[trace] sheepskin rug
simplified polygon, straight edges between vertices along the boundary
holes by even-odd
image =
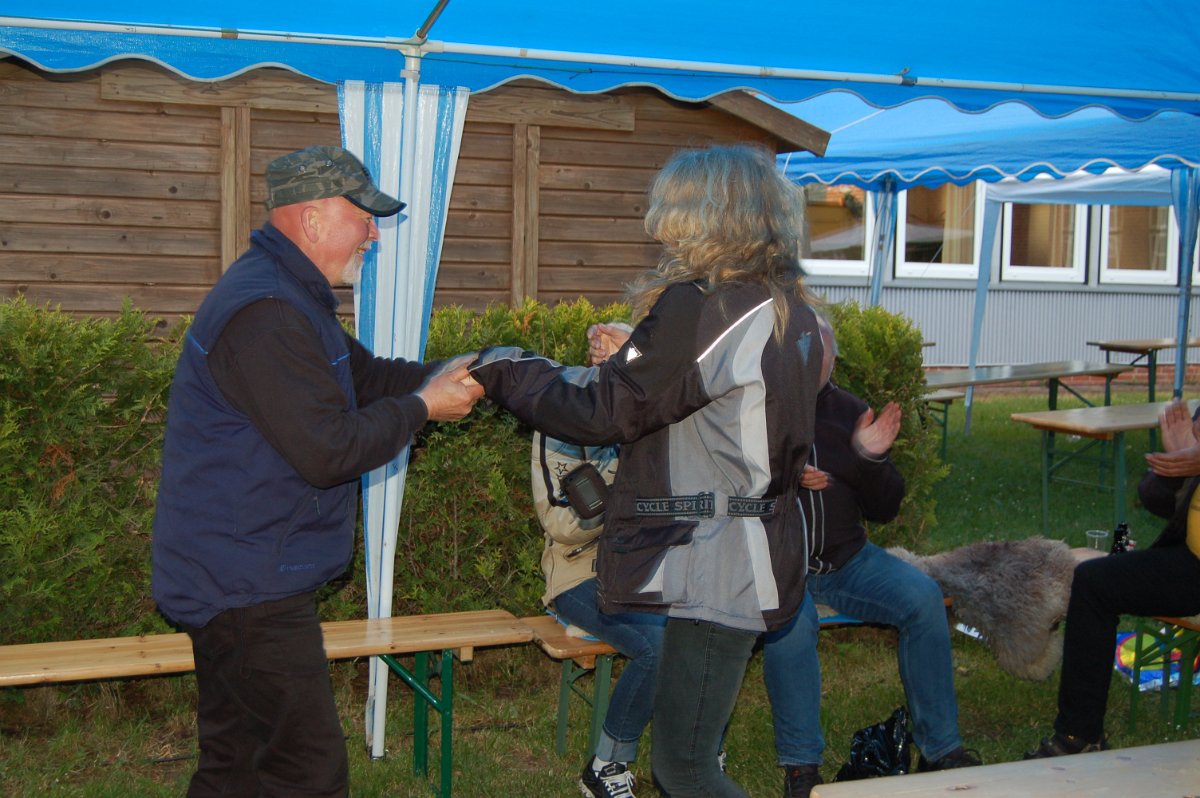
[[[1035,537],[1018,541],[985,541],[930,556],[919,556],[899,547],[888,549],[891,553],[919,568],[937,582],[945,595],[953,599],[952,614],[956,620],[979,631],[1001,667],[1007,672],[1021,678],[1037,681],[1046,680],[1057,667],[1062,655],[1061,621],[1065,617],[1076,559],[1065,542]]]

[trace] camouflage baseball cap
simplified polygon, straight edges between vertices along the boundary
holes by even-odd
[[[363,210],[379,217],[393,216],[405,207],[404,203],[380,191],[363,165],[353,154],[339,147],[320,145],[293,152],[275,159],[267,166],[266,179],[268,194],[265,206],[269,209],[306,201],[342,196]]]

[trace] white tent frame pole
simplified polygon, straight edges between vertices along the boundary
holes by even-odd
[[[182,36],[390,48],[401,50],[407,55],[435,54],[478,55],[522,61],[582,62],[639,69],[659,69],[789,79],[993,91],[1017,95],[1030,94],[1062,94],[1095,97],[1200,102],[1200,93],[1086,86],[1054,85],[903,75],[816,70],[591,53],[396,38],[319,35],[302,32],[278,32],[157,25],[127,25],[0,16],[0,26],[138,34]]]

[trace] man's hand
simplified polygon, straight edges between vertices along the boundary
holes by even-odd
[[[470,376],[465,365],[460,365],[448,371],[432,376],[417,393],[427,406],[428,418],[435,421],[454,421],[465,417],[484,394],[483,387]]]
[[[628,325],[620,322],[610,322],[591,325],[587,331],[587,335],[589,347],[589,360],[591,365],[597,365],[604,362],[621,348],[629,338],[633,329]]]
[[[809,490],[824,490],[829,484],[829,474],[810,465],[805,465],[803,469],[800,481],[801,488]]]
[[[869,408],[860,416],[852,437],[852,445],[859,454],[869,458],[876,459],[887,453],[898,434],[900,428],[901,414],[898,404],[890,401],[876,417],[873,410]]]
[[[1185,402],[1176,400],[1166,407],[1159,416],[1162,441],[1164,452],[1146,454],[1147,465],[1156,474],[1163,477],[1186,477],[1200,474],[1200,437]]]
[[[1167,452],[1172,452],[1192,447],[1198,443],[1192,419],[1186,403],[1176,399],[1160,412],[1159,417],[1163,449]]]

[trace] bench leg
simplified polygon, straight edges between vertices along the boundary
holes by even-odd
[[[440,768],[440,784],[438,793],[441,798],[450,798],[452,787],[453,669],[453,650],[445,650],[441,652],[442,658],[440,670],[442,694],[440,698],[431,692],[428,656],[432,652],[420,652],[415,655],[414,672],[410,672],[391,655],[382,655],[381,659],[388,665],[389,669],[403,680],[414,692],[414,713],[413,717],[414,743],[413,748],[414,774],[425,775],[428,769],[428,712],[431,707],[441,715]]]
[[[588,751],[589,756],[594,755],[597,747],[610,700],[611,688],[611,674],[614,654],[604,654],[596,657],[595,668],[593,698],[591,704],[591,719],[589,736]]]
[[[573,682],[586,671],[579,669],[577,674],[573,660],[565,659],[561,662],[560,677],[560,684],[555,743],[555,751],[560,757],[566,753],[566,739],[570,708],[569,703]]]

